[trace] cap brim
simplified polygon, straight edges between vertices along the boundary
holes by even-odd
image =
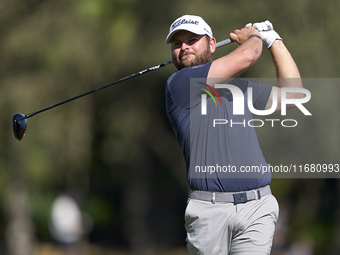
[[[168,35],[166,39],[166,44],[167,44],[171,43],[173,36],[180,31],[186,31],[199,35],[205,35],[208,33],[202,32],[202,33],[195,31],[194,31],[187,29],[178,29],[176,30],[176,29],[174,30],[170,33]]]
[[[172,43],[171,42],[173,37],[177,32],[181,31],[185,31],[185,29],[177,29],[179,30],[174,30],[170,33],[168,35],[166,39],[166,44]]]

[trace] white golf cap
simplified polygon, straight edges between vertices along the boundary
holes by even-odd
[[[185,15],[175,20],[171,25],[169,31],[169,33],[166,39],[166,43],[169,44],[171,41],[174,35],[179,31],[184,30],[200,35],[208,35],[209,37],[213,37],[213,35],[212,31],[210,27],[201,17],[193,15]]]

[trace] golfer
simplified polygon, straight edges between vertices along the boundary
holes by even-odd
[[[273,105],[280,112],[280,93],[282,87],[302,87],[299,71],[294,61],[278,33],[274,31],[272,25],[269,21],[251,24],[247,24],[245,28],[237,29],[229,35],[231,39],[239,44],[237,48],[223,57],[213,60],[216,42],[210,27],[200,16],[184,15],[173,22],[165,42],[171,44],[172,58],[177,71],[168,79],[166,86],[166,103],[167,113],[171,122],[186,162],[188,184],[191,189],[185,214],[185,225],[187,233],[187,246],[189,254],[213,255],[218,254],[270,254],[275,226],[279,212],[278,204],[270,189],[271,177],[270,173],[243,173],[240,169],[253,166],[261,167],[268,166],[261,151],[254,128],[246,124],[253,117],[247,106],[248,93],[252,93],[253,107],[258,110],[269,110]],[[278,78],[277,99],[272,86],[254,83],[237,77],[253,65],[262,54],[263,44],[267,46],[271,54]],[[242,91],[245,101],[244,113],[240,115],[233,114],[233,101],[237,100],[230,89],[214,89],[215,83],[213,81],[233,85],[237,91]],[[212,125],[215,119],[225,119],[225,125]],[[302,94],[290,93],[287,98],[302,98]],[[202,113],[203,98],[207,113]],[[198,83],[192,82],[198,79]],[[211,96],[207,95],[210,90]]]

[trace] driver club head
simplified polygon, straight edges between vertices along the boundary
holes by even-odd
[[[27,121],[26,116],[20,113],[17,113],[13,116],[12,121],[12,133],[13,137],[20,141],[25,135],[27,127]]]

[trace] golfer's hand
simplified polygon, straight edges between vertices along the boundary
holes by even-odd
[[[249,36],[253,34],[257,34],[257,35],[261,36],[259,31],[254,27],[252,26],[248,26],[250,27],[246,27],[239,30],[239,29],[234,30],[234,32],[229,34],[230,39],[231,39],[239,44],[241,44],[248,40]]]
[[[269,48],[271,47],[273,43],[277,40],[282,40],[282,39],[279,35],[273,28],[273,26],[271,22],[267,20],[268,21],[263,22],[253,23],[255,24],[249,23],[244,27],[255,27],[260,33],[263,41],[265,45]]]

